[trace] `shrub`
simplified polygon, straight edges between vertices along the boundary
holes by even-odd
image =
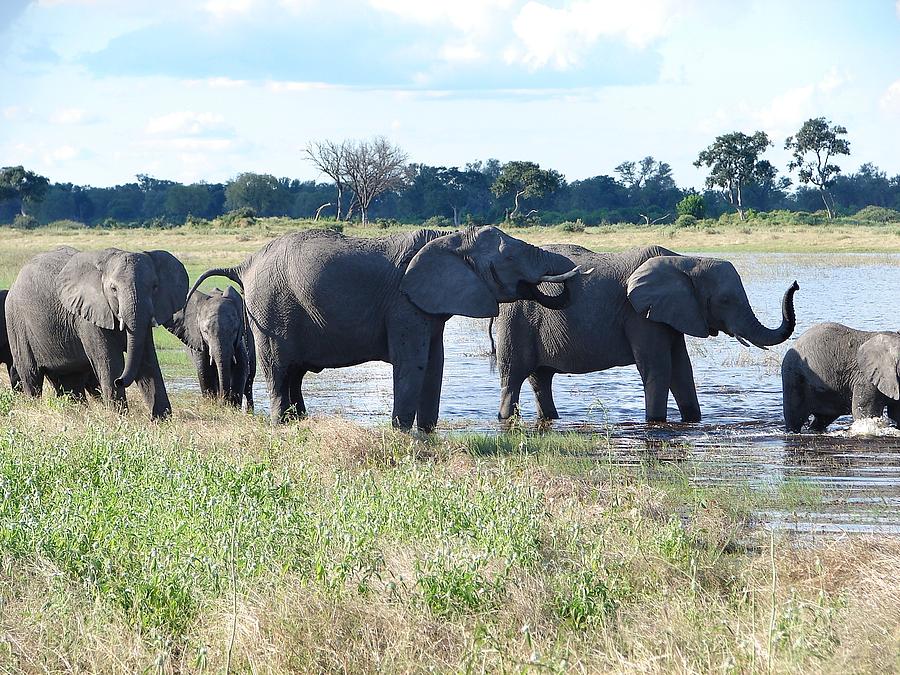
[[[436,215],[428,218],[422,223],[422,227],[428,229],[445,229],[454,227],[453,219],[440,215]]]
[[[221,216],[221,221],[224,226],[237,226],[242,227],[255,225],[256,219],[256,211],[251,207],[244,206],[230,211]]]
[[[392,227],[400,226],[401,224],[397,219],[391,218],[378,218],[373,221],[370,221],[374,226],[380,229],[388,229]]]
[[[860,210],[855,214],[855,218],[862,220],[882,223],[895,222],[900,222],[900,211],[893,209],[879,206],[869,205]]]
[[[585,226],[581,219],[579,218],[574,221],[567,221],[560,223],[556,228],[564,232],[576,233],[585,232]]]
[[[39,227],[39,222],[35,217],[25,214],[17,214],[14,219],[13,223],[13,227],[20,229],[34,229]]]
[[[696,194],[689,194],[682,199],[676,206],[676,211],[679,216],[686,215],[692,216],[696,219],[702,219],[705,214],[705,204],[702,195]]]
[[[676,228],[691,227],[697,224],[698,220],[695,216],[688,214],[679,215],[674,224]]]

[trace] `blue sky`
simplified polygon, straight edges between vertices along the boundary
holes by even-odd
[[[137,173],[184,181],[224,181],[245,170],[307,179],[318,177],[300,153],[308,140],[385,136],[405,148],[412,161],[449,166],[486,158],[534,160],[575,180],[613,171],[620,162],[649,155],[671,164],[680,186],[701,186],[705,174],[691,164],[718,133],[765,130],[776,143],[765,156],[784,172],[788,161],[782,143],[806,118],[823,115],[848,128],[852,154],[840,163],[847,172],[870,160],[891,175],[900,174],[900,0],[768,0],[737,2],[707,0],[156,0],[0,0],[0,166],[22,164],[57,181],[106,186],[131,181]]]

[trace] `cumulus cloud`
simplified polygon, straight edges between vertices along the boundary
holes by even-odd
[[[448,24],[465,33],[476,33],[488,31],[498,12],[509,8],[514,4],[511,0],[370,0],[371,6],[379,10],[392,13],[405,20],[432,25],[444,25]]]
[[[888,113],[900,114],[900,79],[890,84],[880,99],[880,106],[882,110]]]
[[[147,133],[153,135],[180,136],[214,136],[231,135],[232,131],[231,127],[226,124],[223,116],[215,113],[205,113],[190,111],[178,111],[150,119],[146,128]]]
[[[51,122],[55,124],[68,125],[77,125],[90,124],[99,121],[99,116],[80,108],[60,108],[50,118]]]
[[[601,38],[620,38],[635,48],[643,48],[667,34],[673,19],[681,12],[680,4],[672,0],[643,0],[624,3],[613,0],[584,0],[573,2],[562,8],[531,0],[522,7],[513,22],[513,29],[517,40],[504,53],[508,63],[520,62],[533,69],[549,66],[558,69],[568,69],[580,63],[588,49]]]

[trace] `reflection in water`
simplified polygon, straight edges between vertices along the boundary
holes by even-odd
[[[900,532],[900,438],[892,432],[861,436],[849,429],[850,417],[839,419],[830,435],[785,435],[782,430],[780,361],[791,341],[766,351],[741,346],[735,340],[722,336],[704,340],[687,338],[704,419],[701,424],[652,426],[642,424],[644,403],[640,377],[633,366],[584,375],[556,375],[553,394],[562,419],[553,424],[553,429],[610,435],[613,449],[603,451],[624,464],[640,463],[648,451],[654,453],[657,461],[678,463],[696,484],[746,482],[765,490],[798,483],[823,495],[814,512],[798,507],[797,513],[765,512],[759,516],[768,522],[805,531],[831,530]],[[782,293],[795,278],[802,288],[795,296],[798,335],[818,321],[838,321],[863,330],[897,329],[893,317],[895,290],[900,284],[900,254],[734,254],[728,256],[741,274],[750,300],[764,325],[779,325]],[[489,368],[487,322],[457,317],[448,322],[445,333],[445,365],[440,429],[497,432],[498,375]],[[370,426],[388,422],[392,403],[391,367],[383,362],[306,375],[303,394],[311,414],[337,414]],[[520,402],[524,421],[534,421],[534,398],[526,385]],[[258,412],[266,413],[268,399],[261,376],[255,386]],[[171,389],[198,389],[194,379],[169,380]],[[678,411],[670,397],[669,419],[678,420]]]

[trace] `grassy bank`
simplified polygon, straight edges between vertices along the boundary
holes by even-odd
[[[177,407],[173,421],[149,427],[138,409],[124,419],[94,404],[86,409],[63,400],[28,401],[0,395],[0,480],[4,493],[0,508],[0,663],[5,670],[158,671],[162,672],[283,671],[575,671],[875,671],[898,666],[900,543],[869,538],[797,544],[759,532],[749,517],[752,497],[744,488],[692,488],[677,470],[626,469],[608,463],[604,437],[551,435],[464,436],[420,440],[385,429],[365,429],[325,418],[277,428],[203,402]]]

